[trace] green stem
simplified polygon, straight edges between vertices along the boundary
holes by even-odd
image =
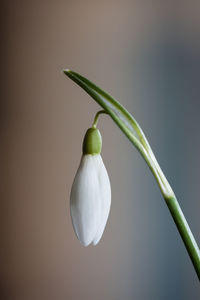
[[[169,209],[173,219],[181,236],[190,257],[199,279],[200,281],[200,251],[195,239],[192,233],[183,213],[174,193],[172,189],[160,167],[149,145],[148,152],[151,156],[151,160],[149,160],[149,157],[141,153],[140,148],[139,150],[146,162],[154,176],[159,186],[166,203]]]
[[[169,198],[165,198],[166,203],[170,211],[176,225],[184,243],[190,257],[199,279],[200,281],[200,251],[192,233],[188,224],[181,209],[177,200],[175,196]]]
[[[99,116],[101,115],[99,114],[106,114],[108,113],[104,110],[101,110],[97,112],[94,119],[92,127],[96,128]]]
[[[140,147],[137,148],[145,160],[150,169],[154,176],[158,184],[167,205],[183,241],[190,257],[199,279],[200,281],[200,251],[195,239],[186,220],[174,193],[172,189],[160,167],[149,145],[146,152],[142,152]],[[134,145],[135,141],[130,139]]]

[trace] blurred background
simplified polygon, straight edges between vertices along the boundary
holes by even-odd
[[[1,300],[28,300],[107,299],[112,300],[199,299],[199,282],[187,253],[152,175],[141,157],[108,116],[100,116],[99,126],[103,139],[103,158],[110,177],[112,189],[112,206],[107,226],[102,239],[98,245],[85,248],[78,242],[72,228],[69,207],[69,198],[72,182],[80,161],[82,140],[87,128],[91,126],[94,115],[99,107],[89,96],[62,73],[62,68],[69,68],[89,78],[118,99],[134,116],[145,132],[160,164],[175,192],[196,239],[200,243],[200,204],[199,200],[200,140],[200,106],[199,102],[200,90],[200,3],[196,1],[121,1],[73,0],[42,1],[9,0],[1,2],[1,124],[0,128],[1,152],[1,278]]]

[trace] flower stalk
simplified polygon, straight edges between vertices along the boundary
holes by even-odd
[[[96,128],[99,117],[101,114],[107,114],[105,110],[101,110],[97,112],[94,119],[92,127],[95,128]]]
[[[138,150],[149,167],[157,182],[169,210],[175,223],[196,271],[197,275],[200,281],[200,252],[199,248],[187,222],[173,191],[164,174],[160,167],[150,146],[140,126],[134,118],[121,104],[108,94],[86,78],[70,70],[64,70],[65,74],[82,88],[103,108],[103,111],[98,112],[94,120],[93,126],[95,127],[99,116],[102,113],[107,113],[136,148]]]

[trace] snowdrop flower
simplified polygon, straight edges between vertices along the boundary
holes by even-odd
[[[83,143],[83,153],[78,170],[77,172],[72,186],[70,198],[70,208],[72,221],[75,232],[82,245],[87,246],[90,244],[96,245],[100,240],[104,231],[110,210],[111,200],[111,191],[109,178],[107,172],[100,154],[101,152],[102,142],[99,130],[94,126],[87,130]]]

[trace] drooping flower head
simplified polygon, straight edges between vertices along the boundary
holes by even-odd
[[[70,208],[73,226],[76,234],[81,243],[85,246],[91,244],[96,245],[101,238],[104,231],[110,210],[111,200],[111,191],[109,178],[101,156],[102,140],[99,130],[94,126],[88,129],[85,135],[83,143],[83,152],[78,170],[75,176],[71,191],[70,200]]]

